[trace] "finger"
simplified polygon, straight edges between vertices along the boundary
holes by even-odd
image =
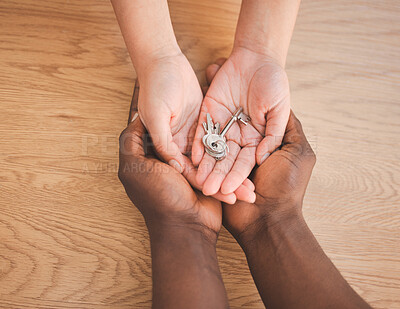
[[[120,147],[120,152],[121,150],[125,153],[129,152],[129,148],[133,146],[127,144],[132,143],[139,145],[134,149],[144,155],[145,153],[143,146],[143,139],[146,133],[146,130],[143,124],[140,120],[134,123],[133,122],[139,117],[138,110],[139,85],[139,81],[140,80],[136,79],[134,85],[134,89],[133,93],[129,112],[127,128],[121,133],[120,140],[121,142],[121,137],[124,136],[124,142],[122,143],[125,147]]]
[[[146,126],[151,136],[154,146],[155,150],[162,160],[167,163],[181,173],[183,172],[184,161],[184,157],[180,151],[178,146],[173,140],[170,125],[170,117],[166,115],[152,121]]]
[[[192,163],[188,158],[184,156],[184,159],[185,163],[184,168],[183,175],[194,188],[200,190],[203,188],[197,184],[196,179],[197,170],[196,169]],[[233,193],[226,195],[222,194],[221,192],[217,192],[213,197],[222,202],[224,202],[229,204],[233,204],[235,203],[237,199],[235,194]]]
[[[205,181],[203,185],[203,189],[202,191],[204,195],[213,195],[217,193],[220,189],[221,185],[224,180],[226,176],[230,171],[239,153],[240,149],[241,149],[239,145],[232,141],[227,141],[227,145],[229,148],[229,152],[224,160],[216,162],[214,168]]]
[[[239,200],[251,203],[255,200],[255,194],[253,197],[254,191],[254,184],[250,180],[246,179],[246,180],[238,189],[238,190],[233,193],[227,194],[223,194],[219,191],[215,194],[212,197],[222,202],[229,204],[234,204],[239,198]],[[194,188],[201,191],[202,187],[197,183],[196,179],[196,173],[197,171],[190,160],[186,157],[184,157],[186,161],[185,162],[185,166],[184,170],[183,175]]]
[[[249,175],[255,165],[255,156],[256,146],[247,146],[242,148],[239,153],[235,162],[231,170],[226,177],[221,186],[221,192],[224,194],[228,194],[235,191],[245,180]]]
[[[202,139],[205,134],[202,124],[205,121],[206,117],[207,110],[204,104],[203,104],[201,108],[201,109],[197,126],[195,134],[193,141],[191,158],[193,163],[195,167],[199,166],[200,162],[202,159],[204,155],[204,146],[202,142]]]
[[[203,111],[205,107],[203,105],[200,113],[198,125],[197,127],[192,148],[192,160],[195,166],[198,166],[204,154],[204,148],[201,140],[204,135],[204,130],[202,126],[202,121],[205,117],[206,112]],[[216,59],[222,64],[212,64],[207,67],[206,72],[206,78],[208,86],[202,87],[203,95],[205,95],[213,78],[214,78],[217,72],[226,59],[225,58]]]
[[[213,79],[220,68],[221,66],[215,63],[210,65],[206,68],[206,80],[208,85],[210,85]]]
[[[237,197],[235,193],[232,193],[225,195],[220,192],[219,192],[212,196],[212,197],[222,202],[229,204],[233,204],[237,201]]]
[[[221,193],[221,191],[212,196],[215,198],[221,201],[222,202],[230,204],[234,204],[237,200],[243,201],[249,203],[254,203],[256,199],[256,195],[253,189],[250,188],[242,183],[239,187],[234,193],[231,193],[226,195]],[[248,182],[252,183],[250,180]]]
[[[255,186],[253,182],[248,178],[247,177],[243,183],[243,185],[247,187],[249,190],[254,191],[255,191]]]
[[[146,133],[146,129],[140,120],[136,113],[132,116],[136,119],[131,122],[126,129],[122,131],[121,135],[119,140],[120,146],[119,150],[121,155],[140,156],[145,156],[144,145],[143,139]]]
[[[134,120],[133,117],[137,117],[138,116],[137,112],[138,110],[138,106],[139,88],[139,82],[137,78],[135,81],[134,90],[131,102],[130,110],[128,118],[128,124]]]
[[[300,122],[297,118],[292,111],[291,111],[288,123],[286,128],[285,135],[283,139],[283,144],[282,149],[285,149],[291,153],[300,156],[310,156],[311,161],[315,161],[315,155],[304,133],[302,126]]]
[[[214,62],[218,65],[221,66],[226,62],[227,58],[223,57],[219,58]]]
[[[306,136],[305,135],[301,124],[297,117],[294,114],[291,110],[288,122],[286,128],[285,135],[283,140],[283,144],[287,144],[292,142],[295,138],[296,142],[301,143],[307,142]]]
[[[228,59],[224,58],[218,58],[215,62],[207,67],[206,72],[206,79],[209,86],[218,71],[225,62]]]
[[[208,84],[207,86],[203,86],[201,87],[203,95],[204,96],[205,96],[209,88]]]
[[[262,140],[257,147],[256,154],[257,164],[261,165],[273,151],[281,145],[285,130],[288,120],[290,113],[290,108],[287,104],[283,104],[278,107],[273,109],[267,113],[267,118],[266,125],[265,136]]]
[[[249,203],[254,203],[256,199],[256,195],[254,191],[254,190],[249,189],[247,186],[243,185],[242,185],[234,192],[238,200],[243,201]]]
[[[201,161],[199,165],[196,177],[196,181],[198,185],[203,186],[204,183],[212,171],[216,163],[215,159],[205,152],[203,158]],[[230,192],[228,193],[234,193],[232,192],[234,191]]]

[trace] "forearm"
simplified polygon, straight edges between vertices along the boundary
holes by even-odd
[[[236,31],[234,48],[246,48],[258,53],[265,54],[274,58],[284,67],[288,50],[299,7],[301,0],[242,0],[242,4]]]
[[[323,251],[301,215],[293,215],[280,222],[258,222],[260,230],[251,236],[251,231],[241,242],[246,254],[250,269],[265,305],[270,308],[370,308],[368,304],[351,288]]]
[[[152,256],[153,300],[153,308],[174,308],[174,309],[185,308],[228,308],[228,303],[226,293],[219,270],[215,246],[216,242],[216,235],[208,231],[204,231],[199,227],[195,225],[191,227],[177,225],[171,226],[163,226],[157,225],[153,227],[149,226]]]
[[[127,47],[133,63],[138,74],[154,59],[159,59],[168,56],[179,54],[180,50],[175,37],[170,18],[167,0],[111,0],[119,24]]]

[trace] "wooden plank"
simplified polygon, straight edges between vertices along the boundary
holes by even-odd
[[[0,3],[0,168],[0,308],[149,308],[151,299],[150,251],[146,229],[140,213],[132,206],[117,178],[117,139],[126,122],[135,75],[109,1],[86,0],[82,1],[5,0]],[[319,158],[305,199],[304,210],[307,221],[325,250],[355,289],[376,308],[400,307],[400,200],[399,196],[400,110],[399,100],[400,60],[400,5],[398,1],[353,0],[319,1],[303,0],[287,63],[292,95],[292,104]],[[216,58],[229,55],[240,5],[240,0],[174,0],[169,2],[178,41],[203,84],[205,67]],[[218,243],[219,261],[232,308],[263,308],[240,248],[224,229]]]

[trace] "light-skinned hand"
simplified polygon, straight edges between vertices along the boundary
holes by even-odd
[[[192,150],[192,161],[198,168],[196,179],[199,185],[203,186],[203,193],[208,196],[220,191],[225,194],[234,192],[238,187],[249,175],[256,163],[260,164],[281,144],[290,111],[290,94],[287,76],[283,68],[272,58],[248,50],[244,48],[236,47],[227,61],[221,60],[207,69],[208,75],[216,74],[210,86],[203,101]],[[205,133],[202,125],[208,112],[215,122],[219,122],[222,128],[230,120],[231,116],[239,106],[243,107],[243,112],[251,117],[251,121],[247,126],[237,121],[226,134],[227,143],[229,147],[229,153],[225,159],[217,162],[210,156],[204,152],[204,147],[201,140]]]
[[[154,59],[141,71],[140,80],[140,94],[138,98],[138,107],[140,118],[150,134],[156,153],[160,158],[178,171],[186,175],[194,173],[194,168],[187,156],[191,150],[203,94],[194,71],[184,55],[180,54]],[[223,202],[233,203],[238,199],[250,202],[255,200],[254,185],[247,179],[243,179],[241,186],[228,194],[220,194],[219,190],[212,195]],[[195,177],[188,177],[188,181],[195,187],[200,189],[203,187],[197,183]]]

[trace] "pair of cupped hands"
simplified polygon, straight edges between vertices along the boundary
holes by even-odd
[[[206,69],[207,80],[210,85],[202,107],[200,121],[205,117],[205,113],[210,112],[216,120],[223,121],[230,117],[230,112],[238,107],[233,102],[246,102],[245,109],[252,117],[253,127],[235,127],[228,137],[228,143],[237,144],[237,151],[233,154],[229,164],[239,164],[238,168],[247,168],[241,175],[227,173],[226,178],[219,177],[219,185],[225,183],[231,193],[225,194],[218,189],[212,197],[202,194],[212,173],[202,172],[203,183],[199,182],[199,171],[204,161],[202,148],[196,138],[193,147],[193,161],[200,164],[198,169],[194,166],[189,158],[184,155],[190,148],[189,140],[195,136],[202,136],[199,131],[196,117],[199,106],[194,106],[193,97],[197,95],[202,98],[201,92],[197,94],[197,87],[193,87],[188,77],[180,76],[171,80],[171,67],[168,65],[158,72],[163,75],[164,82],[176,83],[176,87],[166,93],[157,92],[165,101],[158,101],[160,110],[167,119],[174,115],[167,124],[153,115],[157,122],[143,126],[147,118],[146,109],[140,113],[140,100],[146,100],[152,89],[146,90],[146,81],[140,85],[139,106],[140,117],[136,117],[136,111],[132,106],[127,128],[120,135],[120,154],[119,177],[129,197],[142,213],[149,228],[161,224],[189,224],[203,227],[213,235],[218,234],[223,220],[228,230],[236,237],[263,218],[277,218],[298,214],[301,210],[302,201],[315,161],[315,156],[304,134],[300,123],[289,108],[289,118],[284,127],[279,149],[273,152],[269,145],[268,134],[266,139],[262,137],[263,127],[261,112],[257,108],[266,111],[276,110],[268,105],[278,99],[274,108],[284,109],[281,99],[288,100],[289,94],[278,94],[279,90],[288,92],[286,76],[274,63],[266,63],[262,69],[267,71],[261,78],[253,75],[245,93],[241,94],[239,90],[244,88],[242,77],[234,64],[221,59]],[[156,144],[150,132],[153,143],[149,143],[149,129],[157,130],[153,126],[162,126],[164,135],[168,132],[168,124],[171,128],[170,139],[174,142],[175,151],[182,154],[180,163],[185,167],[180,170],[163,162],[160,157],[166,160],[170,152]],[[256,153],[264,157],[265,150],[270,155],[267,160],[258,161],[261,165],[253,170],[256,160]],[[237,77],[234,92],[228,95],[224,92]],[[247,139],[256,138],[262,142],[257,145],[247,145]],[[185,103],[186,94],[192,105]],[[180,83],[187,85],[188,89],[179,87]],[[266,126],[272,130],[277,129],[278,123],[275,127]],[[273,80],[283,78],[285,85],[280,84],[282,80]],[[176,118],[185,117],[182,123]],[[263,101],[268,106],[260,107]],[[249,180],[246,173],[252,172]],[[175,62],[172,68],[178,69]],[[214,84],[218,77],[220,83]],[[170,106],[161,102],[170,102]],[[283,117],[281,114],[273,117]]]
[[[139,116],[151,137],[158,157],[184,175],[196,168],[195,176],[187,179],[193,187],[199,188],[205,196],[212,196],[221,201],[232,204],[237,200],[254,202],[253,184],[247,178],[256,164],[260,165],[281,143],[290,112],[290,96],[288,79],[284,68],[272,57],[241,47],[235,47],[228,59],[220,59],[206,69],[206,76],[209,86],[207,90],[201,88],[191,65],[182,53],[160,57],[152,60],[139,72],[140,92],[138,103]],[[202,123],[206,121],[206,113],[210,114],[214,122],[218,122],[222,128],[230,120],[232,115],[241,106],[251,120],[247,126],[239,121],[234,124],[225,135],[229,151],[225,159],[217,161],[205,152],[202,139],[205,134]]]

